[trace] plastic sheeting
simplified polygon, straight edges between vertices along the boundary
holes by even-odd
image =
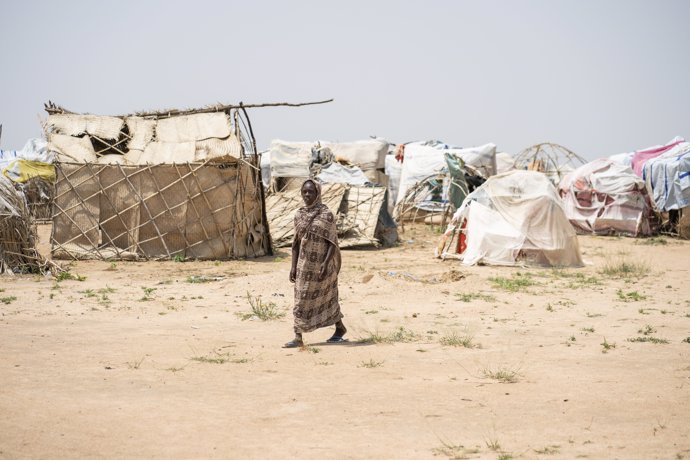
[[[685,140],[680,137],[676,137],[665,144],[651,147],[634,152],[631,161],[631,167],[637,175],[641,177],[644,164],[651,159],[659,156],[667,152]]]
[[[55,133],[72,136],[77,136],[86,134],[97,137],[101,139],[117,139],[124,124],[124,120],[117,117],[92,115],[70,114],[53,114],[48,117],[47,122],[47,127]]]
[[[385,173],[388,178],[388,203],[387,203],[389,214],[393,215],[393,210],[395,206],[399,189],[402,170],[402,163],[395,158],[395,155],[386,155],[385,162]]]
[[[359,167],[364,171],[375,169],[383,169],[385,166],[385,158],[388,152],[389,146],[388,141],[378,139],[350,142],[335,143],[326,141],[320,141],[321,147],[328,147],[335,156],[337,160],[346,160],[351,164]]]
[[[651,205],[644,181],[637,176],[630,167],[617,163],[610,159],[598,159],[580,167],[563,178],[559,186],[559,192],[562,198],[566,215],[575,228],[582,233],[607,234],[648,235],[652,233],[649,220]]]
[[[90,163],[95,163],[97,158],[93,145],[89,136],[85,136],[80,138],[69,135],[65,135],[52,133],[48,135],[49,141],[49,150],[57,153],[56,158],[58,161],[65,162]]]
[[[0,150],[0,173],[4,174],[9,178],[16,181],[20,177],[27,178],[27,171],[36,167],[40,168],[39,177],[43,177],[52,168],[51,164],[55,161],[55,153],[48,151],[48,143],[44,140],[35,138],[28,140],[22,149],[17,151],[13,150]],[[45,168],[41,165],[35,165],[38,163],[46,164]],[[54,179],[54,170],[50,175]],[[29,165],[28,169],[24,166]]]
[[[56,180],[54,165],[46,163],[19,159],[13,161],[6,167],[2,170],[2,174],[15,182],[24,183],[31,179],[37,177],[52,183]]]
[[[496,153],[496,174],[499,174],[515,169],[515,160],[513,156],[508,153],[504,152]]]
[[[231,135],[230,123],[228,115],[223,112],[196,114],[159,119],[157,123],[156,130],[157,139],[159,142],[182,143],[199,141],[214,138],[226,138]]]
[[[127,117],[125,120],[131,138],[126,145],[129,150],[144,150],[146,147],[152,140],[154,136],[154,132],[157,122],[155,119],[147,119],[139,117]]]
[[[322,183],[341,183],[359,186],[362,186],[370,182],[361,169],[355,166],[345,166],[338,163],[331,163],[318,174],[317,177]]]
[[[680,210],[690,205],[690,143],[682,141],[655,158],[648,160],[643,166],[643,178],[650,193],[655,206],[659,211]]]
[[[466,148],[440,148],[412,143],[406,145],[399,188],[397,192],[396,205],[404,199],[408,189],[432,174],[441,172],[446,166],[444,154],[451,155],[461,159],[468,165],[474,168],[486,178],[496,174],[496,146],[490,143],[478,147]]]
[[[402,164],[402,169],[400,179],[400,183],[397,194],[396,205],[405,199],[408,190],[416,184],[429,176],[440,172],[447,166],[443,154],[444,150],[440,150],[435,148],[421,145],[408,144],[405,148],[404,160]]]
[[[479,172],[483,177],[487,178],[496,174],[497,174],[496,149],[496,144],[489,143],[484,145],[476,147],[457,149],[448,149],[444,150],[445,153],[453,155],[463,160],[467,165],[471,166]]]
[[[272,177],[309,177],[311,161],[312,161],[312,146],[315,144],[308,142],[288,142],[280,140],[272,140],[270,148],[270,172]]]
[[[491,177],[480,187],[469,195],[453,218],[454,225],[466,219],[467,248],[463,255],[463,263],[467,265],[482,263],[497,265],[533,265],[578,267],[583,265],[576,233],[565,214],[555,188],[543,173],[517,170]]]

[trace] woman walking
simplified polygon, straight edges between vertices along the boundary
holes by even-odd
[[[332,212],[321,201],[321,187],[316,181],[309,179],[304,182],[301,188],[301,195],[305,205],[297,211],[294,221],[295,233],[292,248],[292,263],[289,280],[294,283],[294,339],[284,345],[284,349],[304,346],[302,334],[319,328],[335,325],[335,333],[326,342],[335,343],[346,341],[343,337],[347,331],[343,323],[338,300],[338,275],[341,265],[341,260],[337,237],[336,223]]]

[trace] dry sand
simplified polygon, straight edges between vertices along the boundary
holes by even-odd
[[[292,285],[288,282],[289,252],[254,261],[211,262],[77,262],[70,271],[86,278],[82,281],[26,276],[0,278],[0,439],[0,457],[7,458],[416,458],[592,458],[649,459],[690,458],[690,242],[667,239],[642,240],[596,237],[579,238],[588,267],[561,271],[499,267],[461,267],[457,262],[436,260],[431,255],[438,233],[422,226],[407,228],[398,247],[382,250],[344,251],[340,288],[350,345],[324,345],[331,329],[306,334],[306,350],[284,350],[279,347],[291,337]],[[249,312],[247,293],[277,305],[287,315],[278,321],[242,320],[239,314]],[[642,278],[618,279],[599,274],[604,264],[621,260],[644,262],[652,271]],[[362,344],[354,340],[392,333],[415,333],[410,342]],[[528,279],[538,284],[510,292],[496,286],[491,277]],[[453,336],[469,339],[471,348],[441,344]],[[630,342],[639,336],[666,339],[668,343]],[[191,284],[195,276],[206,276],[209,282]],[[49,228],[41,227],[44,242]],[[516,380],[510,384],[493,376]]]

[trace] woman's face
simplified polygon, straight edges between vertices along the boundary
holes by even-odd
[[[301,192],[302,197],[304,202],[307,206],[311,206],[314,202],[317,196],[317,191],[315,185],[310,181],[306,181],[302,187]]]

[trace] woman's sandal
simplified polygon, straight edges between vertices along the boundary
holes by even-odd
[[[328,341],[325,342],[330,343],[341,343],[349,341],[343,337],[339,335],[334,334],[333,336],[326,340]]]
[[[303,341],[294,340],[294,339],[291,341],[286,343],[281,347],[284,348],[299,348],[304,346],[304,345]]]

